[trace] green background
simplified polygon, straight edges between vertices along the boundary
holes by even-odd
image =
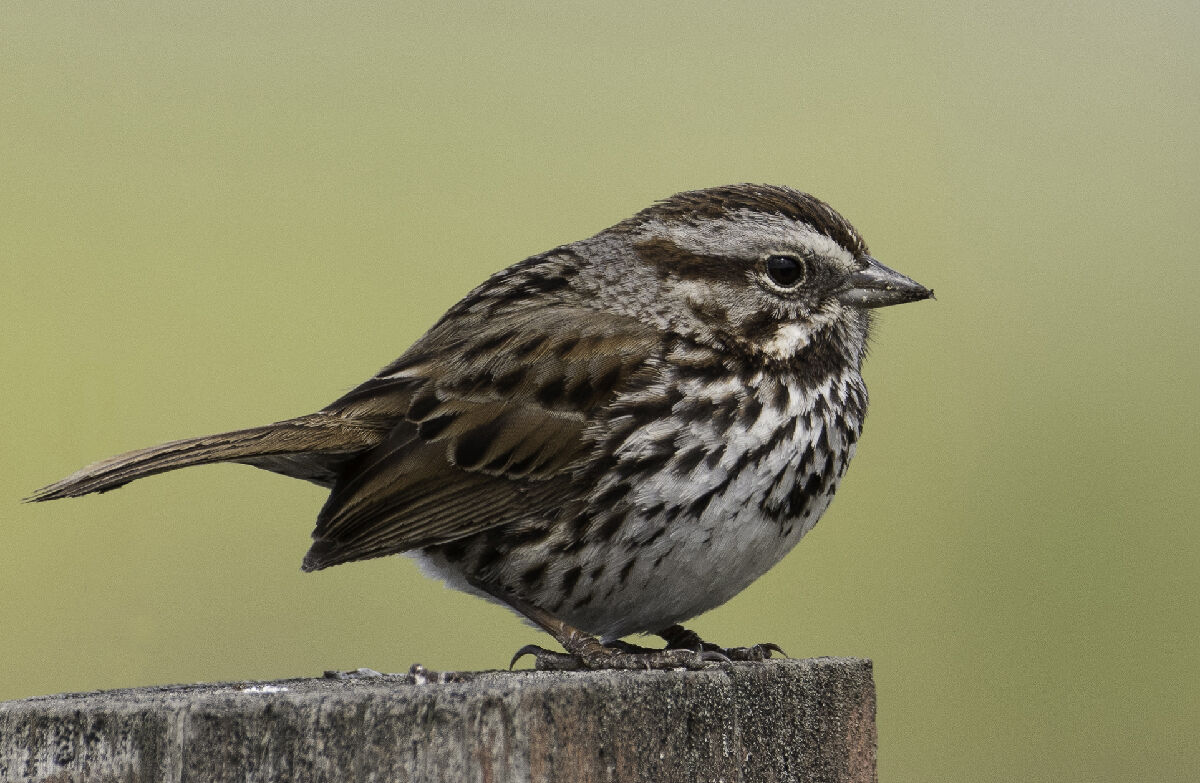
[[[501,610],[422,577],[408,559],[390,558],[304,575],[298,570],[322,490],[238,465],[163,475],[105,496],[31,506],[19,498],[94,459],[166,440],[271,421],[317,409],[386,364],[482,277],[527,255],[588,235],[677,190],[741,181],[784,183],[821,195],[855,223],[880,259],[937,290],[939,300],[882,311],[866,373],[874,401],[857,460],[828,515],[796,552],[735,600],[693,622],[700,634],[728,643],[776,640],[793,655],[867,655],[877,666],[881,779],[889,781],[1193,781],[1200,770],[1200,554],[1197,426],[1200,173],[1200,3],[835,3],[694,4],[96,3],[4,2],[0,38],[0,305],[3,309],[0,698],[141,684],[316,675],[326,668],[501,668],[519,645],[548,641]]]

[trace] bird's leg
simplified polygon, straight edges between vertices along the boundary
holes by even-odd
[[[704,641],[694,632],[676,624],[655,633],[666,641],[666,650],[686,649],[704,653],[719,654],[732,661],[762,661],[771,658],[773,652],[778,652],[783,658],[788,656],[776,643],[762,643],[747,647],[724,648]]]
[[[534,655],[536,669],[543,670],[653,669],[700,668],[708,661],[720,659],[707,653],[681,649],[669,649],[629,652],[629,647],[621,645],[606,646],[595,637],[571,626],[537,607],[527,604],[517,609],[553,636],[567,652],[557,653],[531,644],[518,650],[509,667],[526,654]]]
[[[564,647],[565,653],[548,650],[537,645],[527,645],[518,650],[510,663],[510,668],[522,657],[528,654],[534,657],[536,670],[558,670],[563,671],[613,669],[655,669],[702,668],[707,662],[725,659],[709,652],[687,649],[671,649],[631,651],[632,645],[605,646],[595,637],[580,630],[555,617],[548,612],[503,589],[473,580],[476,586],[507,604],[551,635]]]

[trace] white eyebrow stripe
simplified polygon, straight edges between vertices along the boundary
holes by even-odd
[[[859,266],[852,254],[836,241],[804,224],[779,215],[769,215],[748,210],[740,210],[727,218],[701,221],[694,223],[665,222],[657,219],[645,223],[646,235],[664,236],[681,249],[698,254],[736,257],[745,256],[748,250],[755,253],[768,252],[773,249],[785,252],[799,247],[818,255],[834,259],[851,268]]]

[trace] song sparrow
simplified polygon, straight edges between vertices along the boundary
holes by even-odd
[[[224,461],[245,463],[331,488],[302,567],[307,571],[395,553],[409,553],[451,586],[503,603],[557,638],[566,654],[526,646],[540,668],[690,667],[712,658],[760,659],[779,649],[771,644],[725,649],[709,645],[676,624],[722,604],[778,562],[821,518],[854,452],[868,403],[861,370],[871,318],[868,309],[929,298],[933,292],[874,260],[854,227],[820,199],[788,188],[743,184],[676,194],[587,239],[536,255],[497,273],[456,304],[402,356],[370,379],[319,412],[265,426],[169,443],[103,460],[37,492],[30,500],[47,500],[111,490],[135,479],[184,466]],[[622,643],[619,638],[636,632],[658,634],[669,643],[659,651]]]

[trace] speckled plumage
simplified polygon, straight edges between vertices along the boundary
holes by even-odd
[[[636,653],[596,645],[593,634],[609,641],[640,631],[681,638],[669,627],[727,601],[777,562],[818,522],[853,454],[866,411],[867,393],[860,372],[870,324],[869,308],[926,298],[931,292],[874,261],[855,229],[822,201],[785,187],[741,185],[677,194],[592,237],[533,257],[497,273],[455,305],[397,361],[317,414],[259,428],[169,444],[105,460],[37,493],[37,501],[107,490],[144,475],[202,462],[239,461],[316,482],[331,489],[303,564],[306,571],[388,554],[409,553],[450,584],[507,604],[556,636],[581,665],[680,665],[687,655]],[[535,648],[541,664],[552,654]]]

